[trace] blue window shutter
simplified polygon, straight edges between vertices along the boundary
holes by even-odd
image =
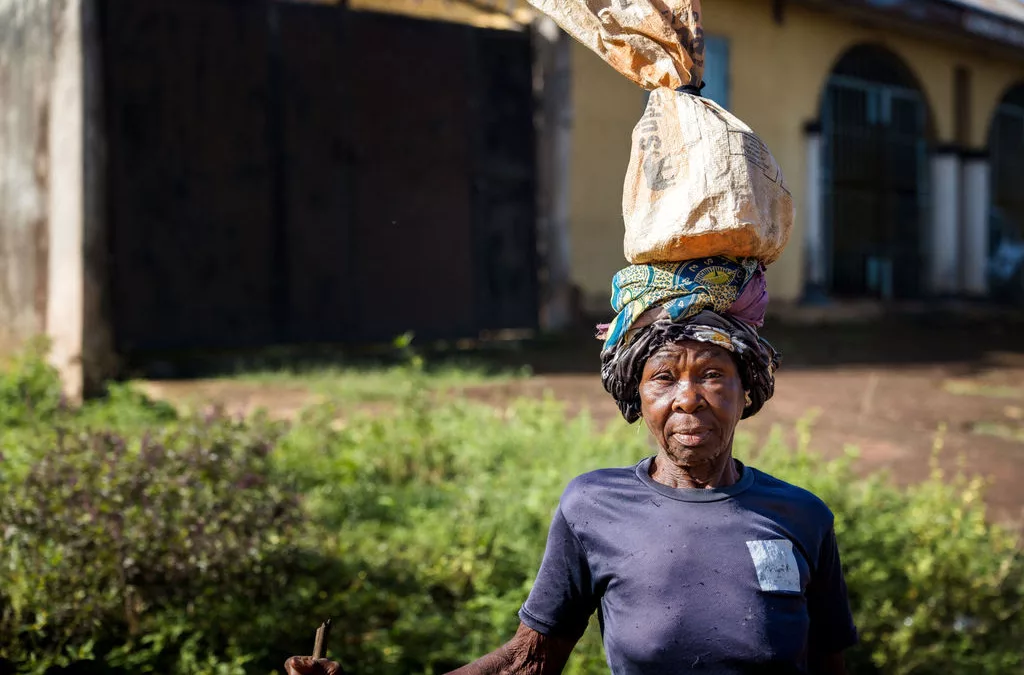
[[[724,108],[729,109],[729,44],[727,38],[705,35],[705,68],[704,77],[705,87],[702,92],[703,96],[716,102]]]
[[[705,35],[705,71],[703,77],[705,85],[701,95],[716,102],[724,108],[729,109],[729,44],[727,38]],[[649,97],[649,91],[643,91],[643,104],[645,108]]]

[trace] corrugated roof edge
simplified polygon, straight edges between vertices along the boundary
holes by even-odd
[[[1018,0],[937,0],[944,4],[960,8],[962,12],[961,26],[964,31],[976,36],[992,40],[1024,50],[1024,1]]]
[[[1024,24],[1024,0],[946,0],[948,3],[991,14],[1020,23]]]
[[[792,0],[800,4],[859,14],[867,13],[890,17],[908,25],[928,26],[964,36],[994,42],[1024,54],[1024,0]],[[1022,8],[1017,11],[1018,4]]]

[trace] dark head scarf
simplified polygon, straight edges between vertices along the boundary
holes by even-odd
[[[737,363],[744,389],[749,392],[751,403],[743,410],[742,419],[755,415],[774,392],[774,373],[780,362],[780,355],[768,342],[758,336],[754,328],[743,321],[728,315],[709,310],[703,310],[691,317],[679,320],[661,319],[639,329],[631,339],[619,341],[601,352],[601,374],[604,387],[614,397],[623,416],[630,424],[641,417],[639,385],[646,361],[664,345],[689,340],[715,344],[730,351]]]

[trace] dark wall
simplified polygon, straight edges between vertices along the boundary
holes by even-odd
[[[115,334],[121,351],[174,348],[251,346],[278,343],[383,340],[410,329],[425,338],[473,336],[485,329],[536,325],[532,99],[528,36],[305,4],[174,0],[106,0],[104,26],[109,148],[109,210],[113,259]]]

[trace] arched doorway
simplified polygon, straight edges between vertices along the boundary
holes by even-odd
[[[992,186],[990,227],[990,279],[992,292],[996,297],[1024,303],[1024,188],[1024,87],[1024,83],[1013,88],[1004,96],[995,112],[989,134],[988,145],[991,155]]]
[[[829,260],[827,282],[831,295],[845,297],[911,298],[921,293],[924,266],[922,240],[926,213],[928,109],[914,76],[899,58],[881,47],[864,45],[852,48],[838,61],[829,78],[822,103],[824,215]]]

